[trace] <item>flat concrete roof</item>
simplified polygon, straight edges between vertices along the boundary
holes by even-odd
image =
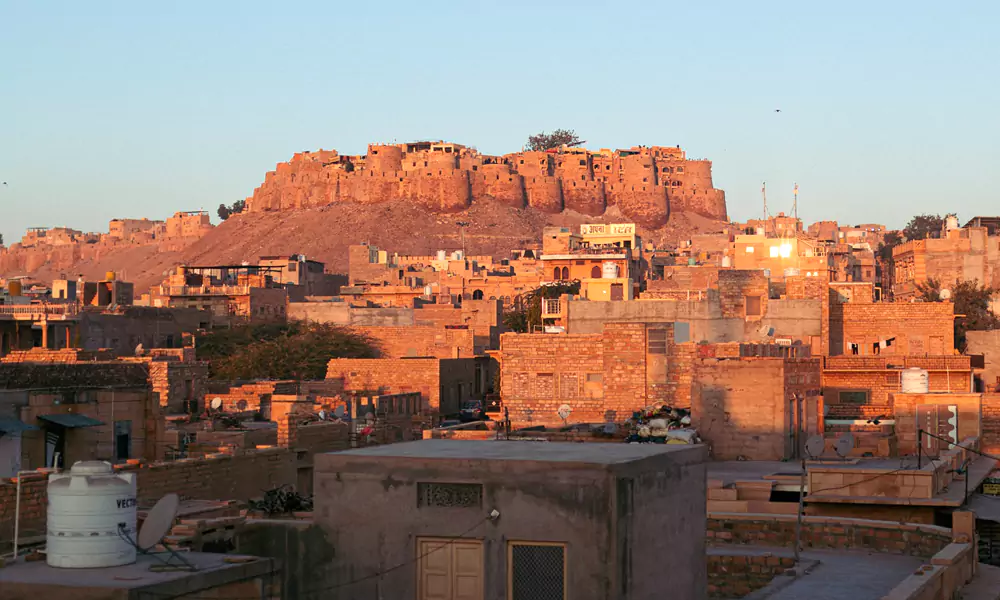
[[[267,575],[275,570],[274,560],[267,558],[193,552],[184,552],[181,556],[196,567],[198,571],[150,571],[151,566],[162,564],[156,557],[140,555],[134,564],[102,568],[84,568],[80,569],[51,567],[44,561],[28,562],[21,560],[0,569],[0,588],[11,593],[12,597],[19,598],[18,593],[33,591],[41,598],[49,598],[53,587],[145,591],[158,594],[167,594],[171,597],[204,591],[214,587]],[[73,593],[68,588],[64,593]]]
[[[615,444],[607,443],[597,444],[566,442],[544,442],[505,440],[420,440],[331,453],[339,456],[378,457],[456,460],[500,460],[550,462],[570,462],[604,464],[619,464],[695,448],[693,445],[669,444],[637,444],[625,443]]]

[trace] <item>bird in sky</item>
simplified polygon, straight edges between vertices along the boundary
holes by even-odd
[[[780,113],[781,111],[781,109],[775,109],[775,113]]]

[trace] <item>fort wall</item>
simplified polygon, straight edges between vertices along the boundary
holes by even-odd
[[[481,155],[473,149],[442,142],[420,142],[395,145],[372,144],[365,156],[345,157],[332,150],[297,153],[289,162],[280,163],[246,201],[249,212],[301,209],[343,202],[374,204],[401,199],[409,200],[433,212],[457,212],[467,208],[475,201],[488,198],[519,208],[530,206],[549,215],[571,210],[597,218],[610,206],[617,206],[623,215],[647,228],[666,226],[671,210],[696,213],[713,219],[727,220],[725,193],[713,187],[710,160],[688,160],[678,147],[636,147],[628,150],[591,152],[581,148],[564,148],[548,151],[528,151],[500,156]]]

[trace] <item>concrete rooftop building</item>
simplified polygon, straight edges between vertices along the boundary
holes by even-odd
[[[316,521],[337,551],[332,565],[326,565],[324,587],[350,587],[350,597],[370,597],[378,591],[386,598],[492,600],[546,597],[579,600],[660,598],[666,589],[675,600],[706,597],[705,525],[705,447],[697,446],[426,440],[316,456]]]

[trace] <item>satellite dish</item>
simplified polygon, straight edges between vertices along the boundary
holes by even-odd
[[[143,344],[139,343],[136,347],[134,351],[135,356],[142,356],[145,352]]]
[[[163,539],[173,526],[180,503],[179,496],[173,492],[162,497],[149,512],[137,536],[136,545],[142,551],[148,551],[158,544]]]
[[[941,289],[938,295],[941,300],[947,300],[951,298],[952,294],[951,290],[946,288],[947,289]]]
[[[326,420],[327,416],[327,414],[325,410],[320,410],[317,414],[320,420]]]
[[[818,434],[809,437],[805,445],[805,451],[808,457],[813,458],[819,457],[823,454],[825,446],[825,440],[823,436]]]
[[[343,418],[345,414],[345,410],[343,406],[339,405],[340,406],[335,407],[334,413],[337,418]]]
[[[214,410],[218,410],[222,407],[223,401],[220,397],[216,397],[211,400],[210,407]]]
[[[246,410],[248,405],[246,400],[239,400],[236,405],[238,410],[242,411]]]
[[[565,421],[569,417],[572,412],[572,408],[567,404],[563,404],[558,408],[557,413],[559,417]]]
[[[843,458],[847,456],[854,447],[854,435],[848,432],[844,432],[837,440],[834,445],[835,450],[838,455]]]

